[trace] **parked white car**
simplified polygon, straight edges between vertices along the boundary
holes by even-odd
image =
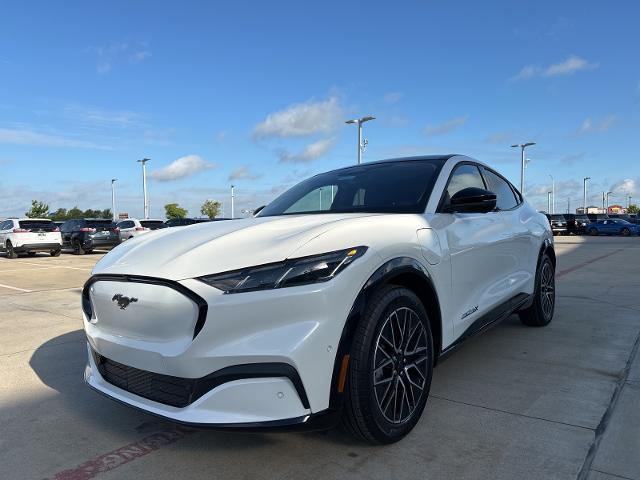
[[[144,219],[142,220],[131,218],[129,219],[121,220],[116,225],[119,230],[120,241],[122,241],[130,239],[157,229],[165,228],[164,221],[155,219]]]
[[[18,254],[25,253],[32,256],[39,252],[49,252],[51,256],[60,256],[62,241],[60,231],[56,224],[49,219],[25,218],[13,218],[11,219],[0,220],[0,249],[5,252],[6,256],[11,259],[17,258]]]
[[[552,232],[546,217],[532,208],[511,183],[488,166],[465,156],[447,155],[408,158],[357,165],[314,176],[284,193],[251,218],[163,230],[146,239],[131,239],[98,261],[83,291],[82,306],[88,345],[87,384],[113,399],[178,422],[219,427],[277,427],[326,429],[341,421],[357,436],[371,443],[390,443],[403,437],[417,424],[427,401],[434,365],[462,342],[516,312],[526,326],[545,326],[553,319],[555,299],[555,258]]]

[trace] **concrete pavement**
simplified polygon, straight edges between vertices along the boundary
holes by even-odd
[[[87,353],[80,323],[80,288],[99,255],[0,259],[0,479],[106,479],[139,478],[310,479],[314,478],[405,479],[491,478],[496,479],[640,479],[640,358],[637,354],[640,328],[640,238],[557,238],[558,269],[556,317],[550,326],[540,329],[523,327],[515,316],[485,334],[468,342],[435,370],[431,396],[420,423],[406,439],[392,446],[374,447],[360,444],[341,432],[294,434],[240,434],[183,428],[110,401],[88,389],[81,379]]]

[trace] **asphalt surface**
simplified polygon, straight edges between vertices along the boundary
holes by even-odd
[[[431,395],[421,421],[408,437],[392,446],[374,447],[358,443],[343,432],[238,434],[180,427],[101,397],[83,384],[86,348],[81,327],[80,289],[101,254],[24,257],[14,260],[0,258],[0,479],[193,479],[443,479],[640,479],[640,282],[640,238],[572,238],[557,238],[558,271],[556,316],[548,328],[524,328],[515,316],[460,348],[435,370]]]

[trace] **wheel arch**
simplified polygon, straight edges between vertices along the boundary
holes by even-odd
[[[545,253],[548,257],[549,256],[553,264],[554,270],[556,269],[556,258],[555,249],[553,243],[550,239],[546,239],[543,243],[540,249],[537,261],[536,268],[540,260]]]
[[[437,361],[442,349],[442,318],[437,293],[429,273],[418,261],[410,257],[398,257],[384,263],[371,275],[358,294],[345,323],[334,362],[330,396],[330,409],[340,409],[343,399],[344,376],[348,367],[348,356],[345,365],[345,358],[350,352],[356,329],[363,316],[368,300],[375,291],[382,286],[391,284],[401,286],[410,290],[418,296],[427,312],[433,338],[435,355],[434,366]]]

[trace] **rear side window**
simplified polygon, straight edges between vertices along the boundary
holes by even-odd
[[[133,221],[127,220],[129,221],[124,221],[119,223],[118,226],[119,228],[124,229],[129,228],[133,228],[135,225]]]
[[[449,200],[457,193],[463,189],[472,187],[484,189],[486,188],[482,177],[477,166],[470,164],[463,164],[456,167],[450,178],[446,191],[446,195],[445,204],[448,204]]]
[[[56,229],[56,225],[51,221],[41,220],[22,220],[18,222],[20,228],[29,230],[35,232],[50,232]]]
[[[509,210],[515,208],[519,203],[509,183],[501,177],[489,170],[483,169],[484,176],[487,182],[487,189],[496,194],[497,198],[496,207],[499,210]]]
[[[152,230],[158,229],[164,227],[164,223],[162,221],[158,221],[142,220],[140,222],[142,226],[148,228]]]

